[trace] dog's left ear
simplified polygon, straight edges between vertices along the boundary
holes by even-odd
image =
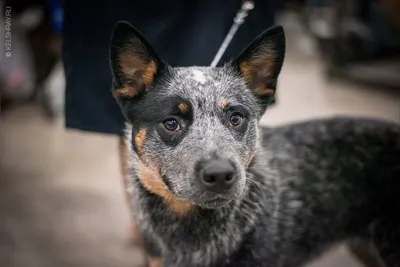
[[[130,100],[135,98],[143,91],[147,89],[154,81],[156,75],[164,65],[161,60],[146,39],[131,25],[127,22],[121,21],[115,25],[111,38],[110,53],[110,62],[114,80],[113,81],[113,94],[119,102],[122,100]]]
[[[279,26],[276,26],[265,31],[261,34],[232,62],[234,67],[238,69],[250,88],[256,96],[268,102],[272,99],[275,94],[277,80],[283,64],[285,53],[285,36],[283,27]]]

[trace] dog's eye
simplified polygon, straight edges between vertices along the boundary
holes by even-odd
[[[170,118],[171,119],[166,119],[163,123],[164,127],[169,131],[178,131],[180,130],[180,126],[176,119]]]
[[[232,114],[230,118],[230,124],[233,126],[238,126],[242,123],[243,117],[240,113],[236,112]]]

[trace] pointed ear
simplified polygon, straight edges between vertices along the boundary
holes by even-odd
[[[272,99],[275,94],[277,79],[281,70],[285,54],[285,36],[283,27],[279,26],[276,26],[265,31],[256,38],[233,62],[234,67],[239,70],[249,87],[257,97],[267,100]]]
[[[156,74],[162,66],[162,61],[157,55],[145,38],[132,26],[128,22],[120,21],[115,26],[111,37],[110,56],[110,62],[114,80],[113,83],[113,93],[117,100],[126,99],[132,99],[146,89],[153,83]]]

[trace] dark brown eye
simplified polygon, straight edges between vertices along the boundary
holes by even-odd
[[[180,130],[180,126],[176,119],[170,118],[172,119],[169,119],[165,120],[163,124],[165,128],[169,131],[178,131]]]
[[[242,123],[243,117],[241,114],[236,112],[237,113],[233,113],[230,118],[230,124],[233,126],[238,126]]]

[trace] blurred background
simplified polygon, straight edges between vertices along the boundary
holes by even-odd
[[[95,58],[107,61],[107,49],[96,55],[97,47],[108,46],[109,27],[96,29],[97,25],[113,12],[110,8],[97,12],[87,11],[106,4],[91,2],[85,7],[78,1],[71,1],[69,9],[79,8],[80,13],[67,15],[68,1],[14,1],[0,1],[2,11],[0,18],[0,89],[1,107],[0,132],[0,266],[32,267],[97,266],[140,266],[142,259],[140,251],[130,244],[129,214],[122,185],[120,139],[116,130],[100,130],[110,119],[102,114],[90,130],[78,124],[87,125],[98,111],[90,108],[95,104],[105,111],[113,100],[110,91],[104,91],[105,98],[88,97],[89,89],[75,85],[89,83],[88,88],[97,87],[96,82],[103,79],[103,74],[97,71]],[[369,116],[400,123],[400,0],[278,0],[266,10],[262,10],[266,1],[254,1],[254,7],[234,38],[246,34],[246,23],[254,22],[253,14],[267,13],[273,23],[284,25],[287,35],[287,56],[279,81],[276,101],[263,117],[262,124],[272,126],[313,118],[340,115]],[[212,59],[228,31],[241,2],[232,0],[232,12],[209,7],[184,7],[199,15],[196,26],[226,13],[227,22],[218,38],[213,39],[215,44],[207,58]],[[357,266],[376,266],[373,259],[363,261],[343,245],[310,265],[316,267]],[[93,21],[92,30],[81,20],[72,26],[67,24],[82,17]],[[77,41],[72,36],[79,28],[88,39]],[[100,30],[108,37],[99,42],[93,36]],[[199,34],[193,44],[202,43],[201,48],[207,46]],[[80,91],[86,102],[73,102]],[[82,62],[71,63],[77,50]],[[83,77],[79,75],[79,66],[86,71]],[[106,1],[111,8],[119,1]],[[167,24],[154,24],[156,29],[163,28]],[[150,39],[157,35],[150,33]],[[110,88],[107,82],[103,88]],[[178,42],[185,42],[185,37]]]

